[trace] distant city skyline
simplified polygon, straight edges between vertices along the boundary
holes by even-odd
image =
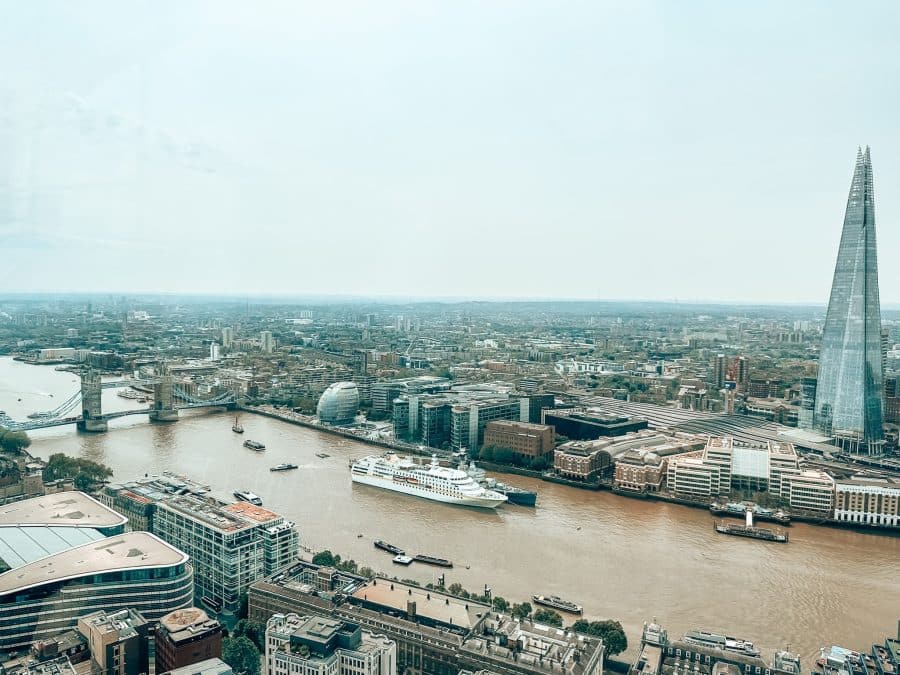
[[[0,57],[19,65],[0,74],[0,292],[188,293],[202,295],[314,295],[409,298],[504,298],[824,305],[827,301],[852,151],[870,144],[878,171],[880,243],[885,253],[900,248],[900,131],[900,90],[893,86],[900,63],[893,27],[900,21],[900,4],[880,1],[824,8],[814,4],[592,3],[389,3],[267,4],[265,9],[197,0],[180,3],[61,5],[42,2],[10,5],[0,28]],[[884,263],[880,272],[884,305],[900,305],[900,267]]]

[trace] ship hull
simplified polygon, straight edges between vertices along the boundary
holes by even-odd
[[[428,489],[409,484],[400,483],[375,476],[352,473],[352,481],[358,483],[435,501],[451,504],[478,508],[495,509],[506,501],[473,497],[455,497],[432,492]]]

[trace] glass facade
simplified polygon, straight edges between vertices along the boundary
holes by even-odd
[[[358,411],[359,403],[359,393],[356,384],[352,382],[340,382],[330,385],[320,398],[317,408],[317,415],[322,423],[335,424],[348,424],[353,422]]]
[[[852,452],[872,453],[879,452],[883,441],[883,377],[881,347],[881,325],[876,250],[873,178],[869,147],[859,152],[848,198],[821,347],[814,415],[814,426],[823,433],[834,436],[842,447]]]

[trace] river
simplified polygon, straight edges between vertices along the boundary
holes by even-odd
[[[770,661],[774,650],[790,644],[809,668],[820,647],[834,643],[861,650],[895,630],[900,613],[900,584],[897,580],[900,537],[796,524],[790,528],[791,543],[780,545],[715,535],[711,514],[682,506],[637,500],[513,476],[508,481],[540,492],[536,509],[506,505],[494,513],[445,505],[350,483],[348,460],[377,451],[368,445],[256,415],[242,414],[243,437],[231,432],[232,417],[228,414],[192,412],[173,423],[150,424],[143,415],[116,419],[106,434],[80,434],[71,426],[32,432],[32,453],[43,458],[59,451],[103,462],[114,470],[114,480],[123,481],[168,469],[210,484],[217,495],[228,499],[234,489],[250,489],[263,497],[265,505],[297,522],[305,546],[333,551],[374,568],[423,582],[434,581],[439,571],[418,564],[398,570],[371,542],[380,538],[406,549],[452,559],[455,565],[445,578],[479,593],[485,582],[509,600],[524,601],[532,594],[556,594],[583,604],[587,618],[616,618],[626,627],[633,655],[643,622],[655,617],[675,636],[698,626],[753,640]],[[32,411],[51,409],[75,391],[78,379],[72,374],[0,359],[0,407],[19,420]],[[104,390],[104,410],[141,407]],[[299,464],[297,472],[273,473],[268,468],[285,460]],[[241,446],[246,437],[264,442],[268,449],[258,454]]]

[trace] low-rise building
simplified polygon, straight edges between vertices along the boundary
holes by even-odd
[[[349,622],[375,634],[382,634],[397,644],[397,672],[411,671],[440,675],[457,675],[459,669],[458,652],[465,638],[490,610],[488,605],[460,598],[444,593],[381,578],[370,580],[351,574],[298,561],[291,568],[253,584],[249,594],[249,619],[264,623],[274,614],[315,614]]]
[[[554,455],[554,469],[561,476],[575,480],[592,480],[611,469],[612,465],[612,459],[604,444],[587,441],[569,441],[555,448]]]
[[[849,480],[840,480],[835,482],[834,518],[839,521],[884,527],[900,527],[900,482],[892,479],[873,479],[857,477]]]
[[[578,634],[572,631],[527,620],[514,619],[508,615],[491,612],[479,625],[469,638],[463,643],[459,657],[461,666],[473,670],[486,668],[496,673],[529,675],[543,673],[556,673],[564,675],[603,675],[604,647],[601,639]]]
[[[280,614],[276,612],[266,624],[265,658],[267,675],[294,675],[298,673],[305,675],[392,675],[397,672],[397,651],[395,642],[383,636],[364,631],[356,624],[319,615]]]
[[[184,667],[214,658],[221,657],[223,628],[218,621],[209,617],[205,611],[195,606],[171,612],[163,617],[155,629],[155,651],[156,671],[161,673]]]
[[[129,608],[115,612],[97,611],[79,618],[77,626],[79,631],[89,643],[92,661],[103,675],[138,675],[148,672],[149,660],[148,638],[152,627],[141,614]]]
[[[618,457],[615,463],[615,480],[614,484],[617,489],[638,492],[657,492],[661,490],[665,479],[668,460],[658,455],[649,448],[630,450]]]
[[[589,409],[576,409],[572,410],[543,410],[543,423],[554,426],[556,433],[573,440],[591,440],[611,436],[620,436],[647,428],[648,420],[617,415],[609,414]]]
[[[524,458],[535,459],[553,456],[555,429],[549,425],[535,424],[506,420],[504,421],[493,421],[487,424],[484,433],[484,446],[493,446],[507,449]]]
[[[834,506],[835,482],[833,478],[826,473],[816,470],[805,470],[798,473],[785,476],[782,486],[781,495],[788,503],[792,510],[818,513],[824,516],[831,516]]]
[[[194,664],[177,668],[166,673],[161,671],[156,671],[162,675],[234,675],[232,668],[226,663],[219,658],[212,658]]]

